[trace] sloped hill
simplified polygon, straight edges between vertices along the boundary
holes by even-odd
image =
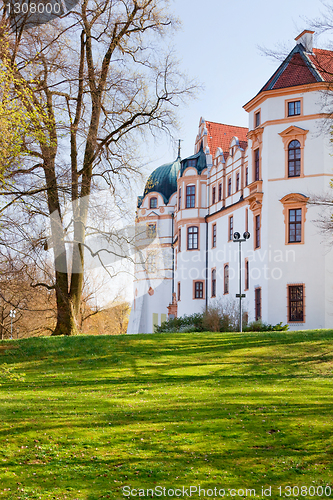
[[[248,489],[254,488],[258,499],[262,497],[261,488],[272,488],[272,499],[291,494],[291,498],[329,497],[332,492],[333,412],[332,383],[333,351],[333,331],[317,331],[306,332],[165,334],[126,336],[81,336],[70,338],[34,338],[3,342],[2,346],[18,347],[0,351],[2,382],[0,389],[1,435],[0,463],[1,471],[0,498],[17,499],[125,499],[124,493],[145,497],[171,498],[191,488],[202,488],[201,494],[192,489],[192,498],[221,498],[223,489],[226,496],[254,496]]]

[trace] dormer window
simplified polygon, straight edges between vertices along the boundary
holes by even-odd
[[[189,161],[188,159],[187,166],[188,167],[196,167],[197,160],[195,159],[190,159]]]
[[[260,124],[260,111],[259,111],[255,113],[255,127],[258,127]]]
[[[299,100],[295,101],[288,102],[288,116],[293,116],[300,115],[301,113],[301,101]]]
[[[158,208],[157,207],[157,199],[156,197],[152,197],[151,199],[150,197],[150,209]]]

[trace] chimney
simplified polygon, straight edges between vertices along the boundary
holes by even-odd
[[[306,52],[311,53],[313,52],[313,37],[314,31],[306,30],[304,30],[301,34],[296,37],[295,40],[298,44],[302,44],[305,49]]]

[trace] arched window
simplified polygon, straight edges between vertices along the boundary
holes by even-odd
[[[150,197],[150,209],[157,208],[157,199],[156,197],[152,197],[151,199]]]
[[[300,176],[301,166],[301,151],[300,144],[298,140],[294,140],[289,143],[288,148],[288,177],[291,177]]]
[[[224,267],[224,294],[228,294],[229,292],[229,266],[227,263]]]

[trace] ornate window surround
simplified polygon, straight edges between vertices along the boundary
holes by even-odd
[[[288,177],[288,147],[291,141],[295,140],[299,141],[300,145],[301,153],[301,157],[300,178],[304,177],[304,148],[306,137],[309,131],[301,128],[294,125],[292,125],[279,134],[281,137],[284,145],[285,153],[285,179],[295,179],[295,177]]]
[[[298,193],[289,193],[279,200],[283,205],[283,209],[285,228],[285,245],[295,245],[304,244],[304,228],[306,219],[307,205],[309,198],[302,194]],[[302,209],[302,221],[301,242],[289,242],[289,209]]]
[[[263,179],[262,178],[262,147],[263,133],[264,129],[261,125],[253,130],[249,131],[247,135],[248,139],[252,141],[251,151],[252,149],[252,183],[255,179],[255,150],[259,150],[259,180]]]

